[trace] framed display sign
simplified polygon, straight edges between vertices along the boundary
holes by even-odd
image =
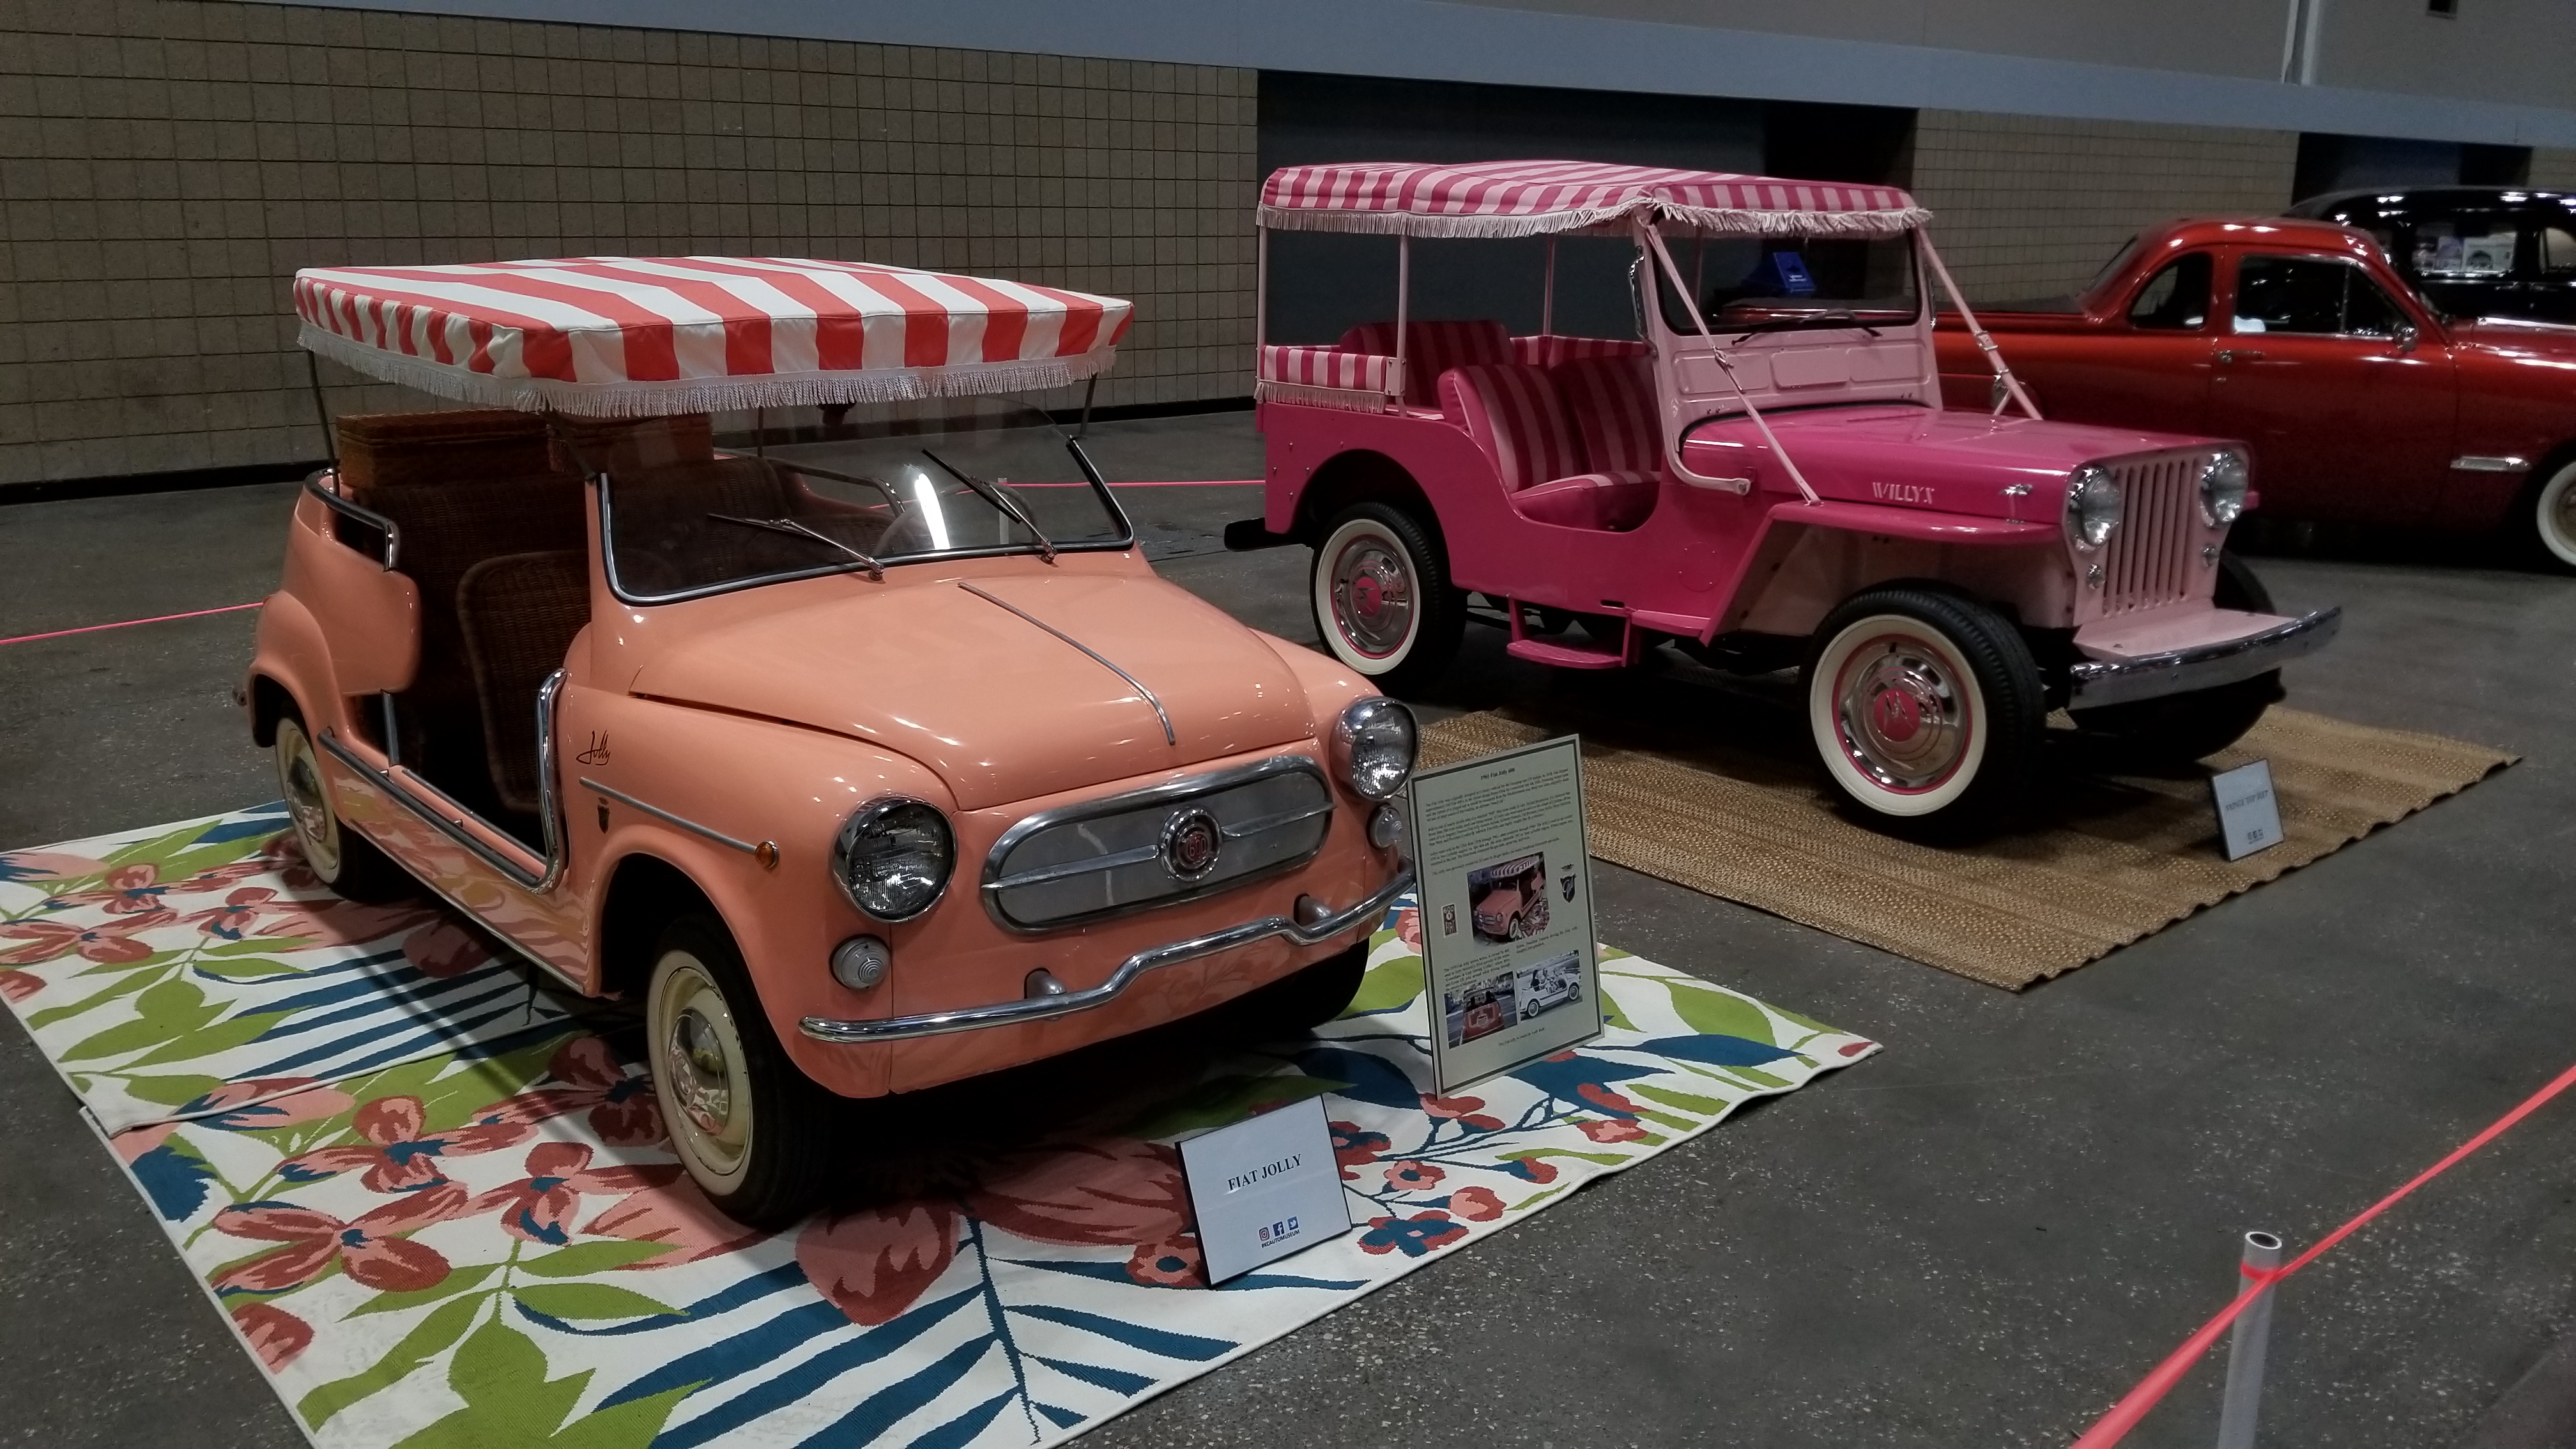
[[[1349,1231],[1351,1226],[1329,1125],[1320,1097],[1307,1099],[1180,1142],[1179,1147],[1209,1281],[1212,1285]]]
[[[1441,1094],[1592,1038],[1602,1030],[1578,739],[1568,736],[1415,774],[1408,789],[1414,835],[1434,1075]]]
[[[2211,776],[2212,799],[2219,819],[2224,854],[2231,862],[2278,844],[2283,839],[2278,805],[2267,760],[2256,760],[2246,765]]]

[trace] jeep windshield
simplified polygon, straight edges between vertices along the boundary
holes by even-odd
[[[1878,328],[1913,324],[1920,313],[1917,274],[1911,237],[1757,237],[1722,235],[1697,236],[1674,227],[1662,231],[1676,268],[1690,284],[1710,331],[1725,342],[1756,333],[1821,328]],[[1655,267],[1665,326],[1684,338],[1699,332],[1689,306]]]
[[[699,419],[654,419],[610,426],[586,425],[571,441],[585,469],[602,476],[602,526],[611,582],[622,599],[651,604],[839,572],[879,577],[886,568],[942,558],[1123,549],[1133,543],[1133,529],[1079,444],[1036,408],[1012,400],[977,398],[805,410],[798,420],[770,411],[760,444],[734,449],[711,448]]]

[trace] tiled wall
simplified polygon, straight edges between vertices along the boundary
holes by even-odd
[[[2297,152],[2296,133],[1991,115],[1924,109],[1915,136],[1912,191],[1936,215],[1930,233],[1971,304],[2066,293],[2087,283],[2125,240],[2145,226],[2176,217],[2275,213],[2290,202]]]
[[[2576,150],[2564,149],[2536,148],[2532,151],[2528,183],[2532,187],[2558,190],[2576,190]]]
[[[852,257],[1021,277],[1134,298],[1139,321],[1098,399],[1104,404],[1245,396],[1249,390],[1256,73],[1244,70],[191,0],[0,0],[0,483],[310,459],[322,452],[291,317],[288,281],[298,267],[578,254],[711,252]],[[401,406],[390,389],[357,386],[326,368],[335,410]]]

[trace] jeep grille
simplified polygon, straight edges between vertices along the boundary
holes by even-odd
[[[2101,563],[2104,570],[2102,616],[2107,617],[2181,602],[2187,595],[2198,550],[2197,478],[2206,456],[2205,451],[2130,460],[2107,465],[2123,489],[2124,519],[2107,545]]]
[[[1031,815],[1006,831],[987,857],[980,891],[989,914],[1005,928],[1025,932],[1059,928],[1205,896],[1303,864],[1321,850],[1335,802],[1320,768],[1307,756],[1287,755],[1246,766],[1183,779]],[[1166,859],[1167,832],[1202,810],[1215,820],[1221,836],[1216,861],[1202,873],[1185,880]]]

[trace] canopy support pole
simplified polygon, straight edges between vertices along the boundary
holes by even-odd
[[[1557,237],[1551,233],[1546,240],[1541,322],[1539,331],[1542,336],[1553,335],[1553,307],[1557,252]]]
[[[1712,357],[1764,439],[1789,474],[1806,503],[1814,506],[1822,501],[1736,377],[1734,370],[1716,343],[1695,293],[1689,291],[1658,233],[1650,224],[1641,228],[1665,274],[1686,299],[1685,304],[1703,340],[1709,344]],[[1680,439],[1675,440],[1675,468],[1688,476],[1680,461]]]
[[[1396,316],[1395,395],[1390,401],[1390,411],[1399,406],[1408,386],[1404,373],[1406,362],[1409,306],[1410,234],[1400,234],[1399,239],[1399,268]]]
[[[1095,374],[1085,381],[1085,391],[1075,438],[1078,441],[1086,436],[1099,375]]]
[[[1964,325],[1995,376],[1999,392],[1995,399],[1993,413],[1999,417],[2006,401],[2016,402],[2032,420],[2041,419],[2040,412],[2002,357],[1999,346],[1979,323],[1928,238],[1928,230],[1917,229],[1916,236],[1919,252],[1929,264],[1944,291],[1958,310]]]
[[[308,382],[311,396],[321,428],[325,445],[326,458],[336,475],[339,464],[337,454],[335,425],[328,411],[318,373],[318,356],[308,349],[305,354],[308,367]]]
[[[1267,284],[1269,242],[1269,228],[1256,222],[1255,341],[1256,381],[1259,374],[1259,359],[1266,344]]]

